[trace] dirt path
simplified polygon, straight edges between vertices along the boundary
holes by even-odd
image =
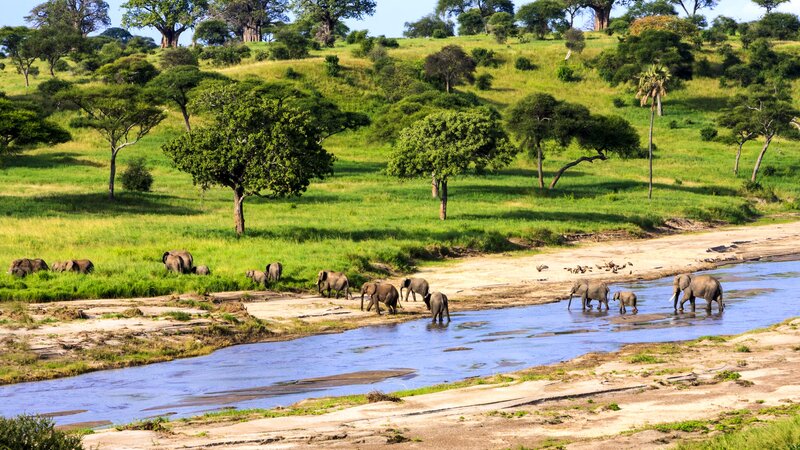
[[[91,300],[30,304],[23,321],[18,313],[0,310],[0,354],[13,354],[15,361],[34,361],[24,366],[12,364],[0,357],[0,366],[7,373],[6,382],[12,382],[70,375],[91,370],[141,363],[114,357],[113,365],[107,361],[109,352],[121,354],[158,343],[151,362],[174,358],[178,349],[190,348],[177,356],[195,356],[223,346],[246,342],[290,339],[305,335],[334,332],[372,324],[414,319],[427,314],[421,301],[404,303],[400,315],[392,316],[361,312],[356,300],[322,298],[310,295],[279,294],[268,292],[229,292],[200,297],[190,295],[135,299]],[[426,277],[433,289],[446,293],[451,298],[453,310],[473,310],[550,302],[564,298],[575,278],[596,278],[611,282],[656,278],[673,274],[710,268],[723,263],[800,253],[800,222],[759,226],[735,227],[704,232],[678,234],[651,239],[582,243],[566,248],[548,249],[538,254],[477,256],[426,268],[414,276]],[[221,340],[214,337],[214,327],[234,328],[231,338]],[[252,318],[262,321],[262,332],[254,333],[251,326],[232,325]],[[584,267],[584,274],[567,271],[577,266]],[[54,360],[66,366],[63,370],[53,369]],[[74,361],[85,363],[76,368]]]
[[[110,449],[189,449],[212,448],[238,449],[329,448],[382,448],[393,443],[392,448],[425,448],[470,449],[533,447],[558,444],[577,449],[607,449],[662,448],[678,440],[708,437],[707,431],[722,428],[733,429],[753,418],[766,419],[799,412],[800,384],[796,376],[799,365],[800,320],[796,319],[767,331],[741,335],[728,340],[706,340],[675,344],[631,345],[616,353],[586,355],[570,362],[510,374],[514,381],[491,385],[482,385],[405,398],[399,403],[377,402],[320,415],[260,419],[241,422],[235,420],[174,422],[167,431],[102,431],[84,438],[87,448]]]

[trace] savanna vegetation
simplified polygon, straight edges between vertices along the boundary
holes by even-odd
[[[22,278],[0,275],[0,299],[42,300],[135,296],[254,288],[243,272],[279,259],[287,269],[276,289],[310,289],[318,269],[346,270],[356,282],[392,271],[405,272],[421,262],[472,251],[504,251],[563,242],[561,235],[622,230],[637,235],[676,217],[739,224],[758,217],[797,209],[799,194],[795,113],[798,43],[784,39],[798,36],[794,21],[771,12],[752,24],[699,21],[698,5],[686,20],[657,5],[643,4],[609,21],[610,2],[564,4],[543,0],[515,7],[511,2],[439,2],[437,14],[406,24],[408,39],[394,39],[346,29],[341,20],[372,14],[375,2],[297,2],[295,22],[286,24],[289,2],[189,1],[180,15],[168,13],[169,0],[131,0],[125,3],[124,25],[153,27],[163,35],[161,44],[114,27],[86,38],[110,25],[102,2],[86,2],[84,10],[69,9],[73,2],[53,0],[31,14],[31,27],[5,27],[0,33],[3,58],[0,62],[0,262],[23,257],[92,259],[97,270],[89,276],[41,272]],[[172,248],[191,249],[198,264],[211,266],[211,277],[166,273],[159,255]],[[584,6],[596,11],[600,31],[584,33],[569,27],[576,11]],[[181,34],[195,27],[195,46],[174,48]],[[654,63],[668,76],[642,81]],[[652,199],[648,199],[650,149],[652,153]],[[59,31],[64,38],[53,42],[48,31]],[[257,2],[259,14],[246,13]]]

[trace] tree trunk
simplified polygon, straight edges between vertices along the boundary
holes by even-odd
[[[184,105],[180,105],[180,109],[184,120],[185,126],[187,131],[191,132],[191,127],[190,123],[188,110],[185,104]]]
[[[537,161],[538,183],[540,189],[544,189],[543,172],[543,151],[542,153],[541,143],[537,143]]]
[[[55,76],[54,70],[55,62],[49,63],[51,62],[48,62],[48,66],[50,75],[54,78]]]
[[[447,78],[445,79],[446,87],[446,93],[450,94],[450,82],[449,78]]]
[[[248,24],[243,28],[242,39],[243,42],[261,42],[261,29],[259,25],[255,24]]]
[[[110,167],[109,185],[108,189],[109,193],[109,199],[113,201],[115,199],[114,194],[115,185],[116,163],[117,150],[112,149]]]
[[[758,172],[764,156],[771,142],[773,135],[767,135],[765,142],[755,164],[751,179],[751,182],[755,183],[757,178]]]
[[[336,21],[329,17],[326,17],[321,20],[320,26],[316,34],[316,36],[320,43],[328,47],[333,47],[335,41],[334,30],[336,23]]]
[[[653,181],[653,130],[654,124],[655,110],[654,105],[651,108],[651,112],[649,132],[649,144],[648,148],[649,154],[649,182],[648,199],[652,199]]]
[[[447,188],[447,183],[446,179],[441,181],[440,197],[441,201],[440,206],[440,220],[446,220],[447,210],[447,201],[448,197]]]
[[[583,156],[576,160],[566,164],[557,172],[552,181],[548,189],[553,189],[556,185],[560,178],[566,170],[579,164],[582,162],[588,162],[592,163],[597,160],[605,160],[608,158],[604,154],[600,154],[591,157]]]
[[[432,198],[438,198],[439,194],[439,183],[436,178],[435,176],[435,172],[432,172],[432,176],[431,180],[432,184],[431,186],[432,190],[431,195],[432,193]]]
[[[161,48],[178,47],[178,43],[181,32],[174,30],[161,30],[162,36],[161,44]]]
[[[608,27],[609,23],[610,15],[610,11],[604,7],[598,6],[592,6],[591,8],[594,12],[594,31],[603,31]]]
[[[234,210],[235,230],[238,236],[243,235],[245,230],[245,225],[243,209],[244,193],[242,188],[235,188],[234,191]]]
[[[656,96],[657,109],[657,113],[659,117],[663,116],[663,109],[662,105],[661,96],[659,95]]]
[[[25,84],[26,88],[30,86],[29,81],[29,69],[24,69],[22,70],[25,80]]]
[[[739,163],[742,150],[742,148],[745,142],[744,141],[740,143],[739,144],[735,160],[734,173],[735,176],[738,176],[739,168]]]

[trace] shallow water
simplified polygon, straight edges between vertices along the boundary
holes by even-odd
[[[0,386],[0,415],[11,416],[23,413],[71,412],[53,418],[59,424],[105,420],[122,423],[163,414],[186,416],[227,407],[247,408],[285,406],[308,397],[335,396],[379,390],[388,392],[563,361],[593,351],[612,351],[627,343],[685,340],[705,335],[734,334],[776,323],[800,314],[800,261],[746,263],[709,272],[722,280],[727,307],[724,313],[705,314],[705,300],[698,299],[696,314],[674,315],[670,301],[672,278],[611,286],[613,290],[633,290],[639,295],[639,321],[620,320],[616,302],[610,302],[611,312],[590,311],[566,310],[566,301],[542,305],[451,314],[453,321],[447,326],[431,325],[427,319],[398,324],[360,328],[339,334],[315,336],[284,342],[241,345],[220,350],[206,356],[125,369],[101,371],[64,379]]]

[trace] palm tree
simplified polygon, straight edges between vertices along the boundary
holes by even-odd
[[[666,87],[671,77],[669,70],[665,67],[660,65],[653,65],[647,70],[639,75],[636,97],[640,99],[640,105],[644,106],[650,103],[650,108],[651,112],[650,117],[649,140],[649,185],[648,198],[652,199],[653,181],[653,127],[655,114],[662,115],[662,97],[666,96]]]

